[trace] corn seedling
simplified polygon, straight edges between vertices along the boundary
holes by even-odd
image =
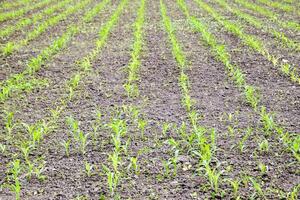
[[[300,136],[296,136],[295,139],[290,143],[292,143],[291,148],[292,151],[294,155],[297,159],[299,162],[300,160]]]
[[[19,177],[21,173],[21,169],[22,171],[20,160],[16,159],[18,160],[14,160],[10,163],[10,167],[9,171],[10,175],[11,173],[10,180],[11,178],[14,183],[13,184],[5,185],[6,186],[13,192],[15,193],[15,198],[16,200],[20,200],[21,199],[20,195],[21,189],[21,184],[19,178]]]
[[[171,163],[173,167],[173,176],[175,177],[177,174],[177,167],[178,169],[177,165],[179,153],[179,150],[175,150],[174,154],[175,155],[168,160],[170,160],[169,163]]]
[[[37,180],[43,181],[47,178],[45,177],[47,176],[43,175],[43,173],[45,170],[45,162],[41,162],[37,165],[39,166],[36,166],[33,168],[35,176],[39,179]]]
[[[13,128],[15,127],[14,120],[14,112],[12,112],[4,111],[4,118],[5,124],[5,128],[7,132],[7,136],[8,134],[9,138],[12,134]]]
[[[268,113],[267,112],[265,107],[262,107],[261,110],[260,114],[261,116],[261,120],[263,124],[264,131],[268,134],[275,129],[275,127],[274,116],[272,114]]]
[[[261,162],[259,162],[258,165],[258,167],[262,175],[265,175],[267,173],[268,169],[268,167],[264,164]]]
[[[93,168],[94,168],[94,165],[93,165],[86,161],[85,164],[85,172],[87,176],[87,177],[91,177]]]
[[[4,155],[6,151],[6,145],[0,143],[0,151],[2,155]]]
[[[239,199],[239,189],[241,181],[237,179],[233,180],[228,179],[228,181],[231,185],[232,186],[233,196],[235,199]]]
[[[138,176],[139,173],[139,168],[138,161],[138,157],[131,157],[130,160],[129,170],[131,167]]]
[[[259,99],[259,95],[257,91],[257,89],[253,88],[255,87],[249,86],[247,85],[245,88],[245,96],[247,101],[254,109],[255,110],[256,110],[258,105]]]
[[[148,126],[148,121],[143,119],[138,119],[138,128],[140,129],[142,138],[144,138],[144,135],[147,124]]]
[[[169,129],[170,131],[170,129],[172,126],[173,125],[167,122],[164,122],[162,126],[162,135],[165,136],[166,136],[166,135],[168,131]]]
[[[25,161],[28,162],[29,160],[29,155],[34,146],[29,143],[31,142],[26,143],[28,142],[23,142],[20,147],[20,149],[23,155]]]
[[[83,131],[79,131],[78,137],[79,141],[78,139],[79,144],[79,148],[82,155],[84,155],[86,152],[86,148],[88,144],[88,140],[89,134],[84,134]]]
[[[117,152],[113,152],[113,153],[109,155],[109,159],[112,163],[114,171],[116,172],[118,171],[118,167],[120,163],[121,160],[119,159],[121,159],[118,153]]]
[[[163,160],[162,163],[164,168],[164,172],[163,176],[166,178],[168,178],[170,175],[170,164],[172,164],[168,161]]]
[[[254,130],[250,127],[248,127],[245,134],[239,142],[239,144],[238,144],[240,152],[244,152],[245,144],[245,143],[252,133],[253,131]]]
[[[61,142],[61,144],[64,148],[66,156],[69,157],[70,155],[70,146],[71,142],[72,141],[69,140]]]
[[[261,198],[266,199],[263,191],[260,184],[253,178],[252,177],[248,177],[248,178],[252,184],[253,187],[258,194]]]
[[[107,183],[112,197],[115,193],[115,191],[118,185],[119,179],[119,172],[112,172],[109,168],[104,165],[102,165],[104,171],[107,177]]]
[[[259,151],[262,152],[268,152],[269,148],[269,145],[268,140],[264,139],[260,144],[259,142]]]
[[[205,168],[206,174],[210,183],[211,187],[214,191],[217,194],[219,191],[220,177],[222,173],[223,172],[219,172],[215,169],[211,169],[211,167],[207,164],[206,163]]]
[[[48,129],[47,125],[41,122],[37,122],[37,123],[31,125],[24,123],[22,123],[25,128],[27,129],[27,133],[28,133],[31,139],[32,143],[33,146],[38,145],[42,139],[45,134],[47,133]]]

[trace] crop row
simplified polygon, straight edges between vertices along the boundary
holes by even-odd
[[[235,0],[235,2],[244,7],[248,9],[254,11],[252,12],[258,13],[263,16],[268,18],[279,25],[284,28],[291,29],[295,31],[299,31],[300,29],[300,25],[298,22],[294,21],[282,21],[278,15],[272,11],[262,7],[261,6],[254,3],[250,2],[246,0]]]
[[[126,90],[128,97],[131,97],[138,96],[139,92],[136,82],[139,78],[138,77],[138,73],[140,66],[140,55],[142,50],[143,40],[143,29],[145,18],[144,14],[145,10],[145,0],[142,0],[140,9],[138,11],[138,15],[137,19],[134,24],[135,31],[134,34],[134,38],[135,38],[133,46],[133,50],[131,54],[131,60],[128,66],[127,67],[128,74],[127,83],[124,84],[124,89]]]
[[[30,180],[33,175],[41,181],[46,177],[43,174],[45,163],[44,159],[35,160],[31,160],[29,155],[33,154],[33,151],[37,150],[43,140],[44,136],[54,131],[57,127],[57,122],[61,114],[66,107],[69,101],[71,101],[74,93],[69,93],[69,97],[63,97],[58,101],[60,105],[58,105],[55,109],[51,110],[51,114],[49,118],[42,119],[33,124],[19,123],[14,122],[14,112],[6,112],[5,123],[5,131],[7,131],[6,142],[7,144],[12,143],[16,143],[17,147],[20,151],[21,154],[17,154],[13,159],[8,166],[10,166],[7,177],[8,183],[3,186],[10,188],[16,195],[16,199],[20,199],[21,184],[20,177],[22,173]],[[86,150],[88,135],[83,133],[80,129],[77,121],[69,117],[67,122],[71,129],[70,133],[74,138],[74,146],[78,146],[80,153],[85,154]],[[108,21],[104,24],[99,33],[99,40],[104,45],[113,26],[117,21],[121,13],[128,1],[124,0],[120,4],[117,9]],[[79,72],[66,81],[66,91],[74,91],[79,86],[80,80]],[[95,11],[99,11],[103,9],[105,5],[109,3],[111,0],[106,0],[97,5],[83,17],[88,21],[92,21],[93,17],[97,14]],[[18,130],[19,126],[24,126],[27,131],[26,132],[25,137],[21,137],[21,141],[17,141],[15,137],[12,133]],[[71,140],[61,142],[65,150],[67,156],[69,156]],[[85,168],[87,172],[91,170],[91,166],[89,163],[85,163]],[[81,76],[86,75],[88,71],[83,71]],[[1,144],[1,148],[5,150],[7,147]],[[98,52],[101,47],[97,45]],[[21,146],[17,144],[21,142]]]
[[[257,2],[259,2],[267,6],[273,7],[273,8],[281,10],[286,12],[290,12],[292,13],[296,11],[297,11],[297,14],[300,15],[300,12],[295,9],[296,8],[291,5],[286,4],[286,3],[274,1],[268,0],[260,0]]]
[[[0,8],[1,10],[8,9],[20,6],[21,5],[26,5],[24,4],[29,3],[29,0],[19,0],[15,2],[5,2],[5,1],[0,3]]]
[[[26,17],[22,18],[12,25],[9,25],[4,28],[5,29],[0,30],[0,37],[7,37],[20,30],[24,28],[29,25],[38,23],[41,20],[50,16],[56,12],[58,10],[63,8],[67,5],[71,3],[74,0],[65,0],[53,5],[46,8],[40,12],[33,15],[30,18]]]
[[[40,81],[34,81],[37,79],[31,78],[28,79],[28,76],[31,76],[35,74],[45,62],[67,45],[70,41],[73,35],[78,32],[78,28],[75,24],[71,24],[66,30],[66,32],[58,38],[49,46],[42,50],[38,56],[34,57],[29,60],[27,65],[23,72],[16,74],[11,75],[8,79],[1,83],[1,93],[0,97],[1,101],[5,100],[13,93],[17,93],[21,91],[29,91],[36,87],[36,84],[32,84],[32,81],[35,83]],[[87,0],[77,5],[77,10],[81,8],[91,0]]]
[[[211,47],[213,54],[217,60],[221,61],[224,65],[229,76],[233,79],[234,83],[242,89],[245,96],[246,101],[250,104],[255,111],[259,111],[259,113],[265,134],[265,137],[268,138],[274,133],[279,137],[278,140],[283,142],[285,148],[287,148],[295,157],[299,161],[299,144],[300,140],[299,136],[294,136],[290,133],[286,132],[276,123],[272,114],[267,112],[265,106],[260,106],[260,109],[258,109],[260,96],[258,95],[257,90],[252,86],[246,83],[245,76],[238,66],[231,64],[230,58],[230,54],[226,50],[226,46],[220,44],[215,37],[215,36],[210,33],[208,28],[203,22],[196,18],[190,15],[187,7],[183,0],[176,0],[179,6],[188,19],[189,23],[191,24],[195,31],[201,33],[203,40]],[[232,180],[233,188],[235,198],[239,197],[238,196],[238,192],[236,189],[237,186],[234,180]],[[256,189],[261,190],[261,188],[257,182],[252,178],[248,179],[250,180]],[[262,146],[268,144],[267,140],[263,140],[259,145]],[[264,193],[257,191],[261,197],[265,198]],[[295,195],[295,193],[292,194]]]
[[[127,170],[137,175],[139,174],[138,156],[129,156],[129,150],[130,142],[133,135],[131,131],[129,135],[130,127],[126,124],[132,124],[128,121],[131,119],[133,124],[140,130],[142,139],[144,136],[145,129],[148,123],[147,120],[143,119],[138,109],[129,105],[123,104],[119,109],[118,107],[108,123],[101,125],[104,127],[109,127],[111,135],[111,143],[113,146],[113,150],[108,156],[108,165],[101,165],[107,181],[107,185],[110,192],[110,196],[115,198],[119,196],[118,191],[118,187],[122,181],[123,177],[127,177],[129,174],[125,171],[123,167],[126,161],[129,162]],[[136,83],[138,79],[138,73],[140,65],[140,55],[142,50],[143,38],[143,30],[145,19],[146,0],[140,0],[139,8],[137,11],[137,16],[133,25],[134,29],[134,39],[133,48],[131,52],[131,60],[127,67],[128,74],[126,83],[124,84],[124,88],[129,98],[135,97],[139,96],[138,87]],[[124,118],[120,116],[127,116]],[[126,136],[128,139],[125,141]]]
[[[252,108],[256,111],[260,111],[261,120],[267,135],[274,131],[277,132],[281,139],[288,148],[299,161],[299,156],[297,144],[299,141],[299,137],[292,137],[292,133],[287,133],[274,121],[274,117],[271,113],[266,112],[265,106],[259,106],[261,97],[258,92],[258,89],[246,83],[245,75],[242,71],[237,65],[233,65],[230,59],[230,55],[227,51],[225,45],[220,44],[212,33],[209,32],[207,25],[205,23],[194,17],[186,14],[190,23],[194,28],[197,32],[201,33],[203,39],[211,48],[217,60],[222,62],[226,68],[226,70],[237,86],[242,89],[246,100]],[[181,3],[179,5],[184,13],[188,13],[188,9],[182,0],[177,0]]]
[[[52,0],[43,0],[43,1],[36,3],[31,5],[31,4],[26,5],[26,6],[19,9],[15,11],[4,12],[0,13],[0,22],[2,22],[8,20],[17,18],[22,16],[28,12],[32,10],[40,8],[45,6],[54,1]]]
[[[188,69],[187,62],[184,53],[181,48],[176,38],[175,33],[175,29],[172,24],[171,19],[167,15],[166,7],[163,2],[163,0],[159,1],[161,6],[162,19],[164,23],[165,29],[168,34],[170,42],[172,46],[172,51],[174,58],[175,58],[180,70],[180,74],[178,78],[182,93],[182,102],[187,112],[189,118],[189,123],[192,127],[190,131],[186,130],[185,122],[178,132],[180,132],[179,139],[170,138],[168,141],[169,145],[172,147],[173,155],[169,162],[163,165],[168,173],[170,167],[168,165],[173,164],[173,175],[177,175],[177,163],[179,152],[189,155],[198,161],[197,170],[200,171],[204,171],[205,176],[213,192],[212,195],[214,196],[219,193],[219,183],[222,172],[217,169],[211,162],[215,160],[214,154],[217,149],[216,142],[216,132],[214,128],[207,128],[203,126],[198,123],[199,119],[199,115],[193,107],[193,101],[189,94],[191,92],[189,91],[190,85],[188,76],[185,71]]]
[[[216,10],[211,7],[207,4],[205,3],[201,0],[195,0],[195,1],[199,6],[200,7],[208,13],[221,25],[229,32],[233,34],[239,38],[243,43],[259,53],[272,63],[274,67],[275,67],[287,76],[294,82],[300,84],[300,78],[297,72],[295,67],[283,61],[279,61],[279,57],[270,54],[268,50],[264,47],[263,41],[253,35],[247,34],[244,32],[242,26],[238,23],[233,23],[228,20],[223,16],[216,12]]]
[[[39,36],[46,31],[51,27],[54,26],[63,20],[67,19],[67,17],[79,11],[89,4],[92,0],[85,0],[79,2],[73,6],[69,6],[65,11],[56,16],[52,17],[40,24],[31,31],[27,33],[26,34],[25,38],[18,41],[10,42],[12,41],[7,42],[2,49],[3,54],[7,56],[11,54],[15,51],[25,46],[31,41]]]
[[[258,29],[263,30],[267,32],[273,36],[280,41],[283,45],[296,51],[297,52],[299,52],[300,50],[300,46],[299,42],[295,41],[294,40],[289,38],[282,32],[277,31],[276,29],[272,28],[267,25],[261,20],[240,10],[240,9],[232,5],[230,5],[224,0],[217,0],[216,2],[221,5],[221,6],[248,23]]]

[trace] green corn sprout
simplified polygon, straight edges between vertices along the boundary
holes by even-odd
[[[72,141],[69,140],[61,142],[61,144],[64,148],[66,156],[69,157],[70,155],[70,146],[71,142]]]
[[[245,94],[247,102],[255,109],[253,110],[256,110],[258,105],[259,99],[259,95],[257,91],[254,87],[250,86],[246,85],[248,86],[245,86]]]
[[[5,153],[6,149],[6,145],[0,143],[0,151],[3,155]]]
[[[252,184],[254,188],[258,194],[258,195],[264,199],[265,199],[265,196],[260,184],[257,182],[256,181],[254,178],[250,177],[248,177],[248,178]]]
[[[142,138],[144,138],[145,129],[148,123],[148,121],[147,120],[139,119],[138,120],[138,128],[139,128],[141,132]]]
[[[118,166],[120,162],[120,158],[121,159],[118,153],[117,152],[113,152],[113,153],[109,155],[109,159],[112,163],[114,171],[117,172],[118,170]]]
[[[274,116],[271,114],[266,112],[266,108],[264,107],[261,108],[261,114],[260,112],[261,118],[261,122],[262,120],[264,130],[269,134],[270,132],[271,131],[275,129],[276,127],[275,128]]]
[[[107,177],[107,183],[112,197],[115,193],[115,191],[118,185],[119,179],[119,172],[112,172],[109,168],[104,165],[102,165],[102,167]]]
[[[85,164],[85,172],[88,177],[91,177],[92,173],[92,171],[94,167],[93,165],[86,161]]]
[[[170,174],[170,162],[168,161],[163,160],[162,162],[164,169],[164,177],[168,178]]]
[[[165,136],[166,136],[166,134],[171,127],[171,124],[166,122],[164,122],[162,126],[162,135]]]
[[[261,162],[259,162],[258,165],[258,167],[262,175],[266,174],[268,170],[268,167],[264,164]]]
[[[223,172],[219,172],[215,169],[211,169],[211,168],[207,163],[205,166],[206,174],[209,180],[211,187],[214,191],[216,193],[218,193],[219,189],[220,177],[222,173]]]
[[[262,152],[267,152],[269,149],[269,145],[268,140],[264,139],[260,144],[259,142],[259,150]]]
[[[84,134],[83,131],[79,131],[78,139],[80,151],[82,154],[83,156],[86,152],[86,148],[88,144],[88,140],[89,134]]]
[[[16,159],[18,160],[14,160],[10,163],[10,167],[9,172],[11,175],[10,177],[14,183],[13,184],[5,185],[3,186],[7,186],[11,191],[15,193],[15,198],[16,200],[20,200],[21,184],[19,178],[20,175],[22,170],[20,160]]]
[[[239,197],[239,192],[238,194],[239,190],[240,184],[241,181],[237,179],[233,180],[228,180],[232,187],[233,195],[235,199],[238,199]]]
[[[130,165],[130,167],[131,165],[133,169],[136,174],[138,175],[139,173],[138,158],[139,157],[131,157],[130,162],[131,160]]]

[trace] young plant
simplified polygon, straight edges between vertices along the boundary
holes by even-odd
[[[83,156],[86,152],[86,148],[88,144],[88,142],[89,132],[88,134],[84,134],[83,131],[79,131],[79,136],[78,134],[79,138],[78,136],[79,140],[78,139],[79,143],[79,147],[80,151],[82,154]]]
[[[298,161],[300,161],[300,136],[297,136],[292,140],[291,145],[291,150],[296,158],[297,158]]]
[[[2,49],[2,51],[5,56],[10,55],[12,54],[15,49],[15,46],[13,42],[10,42],[6,43],[6,44]]]
[[[261,116],[261,120],[263,124],[264,131],[268,134],[270,134],[270,132],[274,130],[276,127],[274,120],[274,116],[271,114],[266,112],[266,108],[262,106],[260,114]]]
[[[38,164],[39,165],[33,168],[35,176],[36,176],[38,180],[43,181],[47,178],[45,177],[47,176],[43,175],[43,173],[45,170],[45,161],[41,162]]]
[[[240,184],[241,181],[237,179],[233,180],[228,180],[232,187],[233,195],[235,199],[239,199],[239,192],[238,194],[239,190]]]
[[[0,150],[1,154],[4,154],[6,150],[6,145],[0,143]]]
[[[135,173],[138,175],[139,173],[138,158],[139,157],[131,157],[130,162],[131,160],[129,167],[130,169],[132,167]]]
[[[118,171],[118,167],[120,163],[120,160],[121,158],[117,152],[113,152],[113,153],[109,155],[109,159],[112,163],[114,171],[116,172]]]
[[[139,128],[141,132],[142,138],[144,138],[145,129],[148,123],[148,121],[143,119],[138,119],[138,128]]]
[[[246,85],[245,88],[245,96],[247,101],[254,109],[255,110],[256,110],[259,102],[259,97],[260,99],[258,91],[252,86],[250,86]]]
[[[31,151],[34,146],[29,142],[23,142],[20,147],[20,149],[24,157],[24,160],[27,162],[29,162],[29,155]]]
[[[61,144],[64,148],[66,156],[69,157],[70,155],[70,147],[71,141],[69,140],[65,141],[64,139],[62,143],[61,141]]]
[[[240,152],[243,152],[245,147],[245,143],[252,133],[253,131],[254,130],[250,127],[248,127],[245,134],[239,142],[239,148]]]
[[[258,167],[262,175],[265,175],[267,173],[268,169],[268,167],[264,164],[261,162],[259,162],[258,165]]]
[[[104,165],[102,165],[104,171],[107,177],[107,182],[110,192],[111,196],[114,196],[115,192],[115,191],[117,188],[119,181],[119,172],[112,172],[109,168]]]
[[[193,110],[193,112],[192,110],[189,114],[189,118],[191,123],[194,130],[195,131],[197,130],[198,126],[198,122],[199,118],[200,118],[198,113],[197,112]]]
[[[165,136],[166,136],[166,135],[168,131],[171,127],[172,125],[170,123],[166,122],[164,122],[162,126],[162,135]]]
[[[252,184],[254,188],[258,194],[261,198],[266,199],[263,191],[260,184],[257,182],[256,181],[254,178],[250,177],[248,177],[248,178]]]
[[[91,177],[93,168],[94,168],[94,165],[89,163],[89,162],[86,161],[85,164],[85,172],[88,177]]]
[[[9,112],[4,110],[4,114],[5,128],[7,132],[7,135],[10,136],[11,136],[14,126],[15,128],[14,119],[14,112]]]
[[[211,187],[214,191],[217,194],[219,191],[220,177],[222,173],[223,172],[219,172],[215,169],[210,169],[212,168],[208,165],[210,164],[206,164],[205,166],[206,174],[209,180]]]
[[[259,151],[262,152],[268,152],[269,148],[269,145],[268,140],[264,139],[260,144],[259,142]]]
[[[173,157],[171,159],[170,157],[170,162],[173,166],[173,176],[175,177],[177,174],[177,167],[178,169],[177,165],[179,153],[179,150],[176,150]]]
[[[31,125],[24,123],[21,124],[27,129],[27,133],[28,133],[31,139],[32,143],[33,146],[38,145],[42,139],[44,135],[45,135],[50,131],[50,127],[48,125],[45,121],[40,121],[33,124]]]
[[[166,178],[168,178],[170,175],[170,164],[172,164],[168,161],[163,160],[162,163],[164,168],[164,172],[163,176]]]
[[[138,87],[136,84],[132,83],[125,83],[123,86],[126,92],[128,97],[133,98],[133,97],[137,97],[139,96],[139,92]]]
[[[73,98],[74,94],[74,90],[78,87],[81,77],[79,73],[78,73],[74,75],[70,80],[68,84],[69,90],[69,100],[71,100]]]
[[[21,173],[21,169],[22,171],[20,160],[16,159],[18,160],[14,160],[10,163],[10,167],[9,172],[11,175],[10,177],[14,183],[14,184],[5,185],[10,188],[10,190],[14,192],[15,194],[15,198],[16,200],[20,200],[21,184],[19,178],[19,177]]]

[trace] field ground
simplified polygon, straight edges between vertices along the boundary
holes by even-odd
[[[0,2],[0,127],[0,199],[152,199],[284,199],[295,200],[300,198],[300,17],[300,3],[296,0],[71,0],[5,0]]]

